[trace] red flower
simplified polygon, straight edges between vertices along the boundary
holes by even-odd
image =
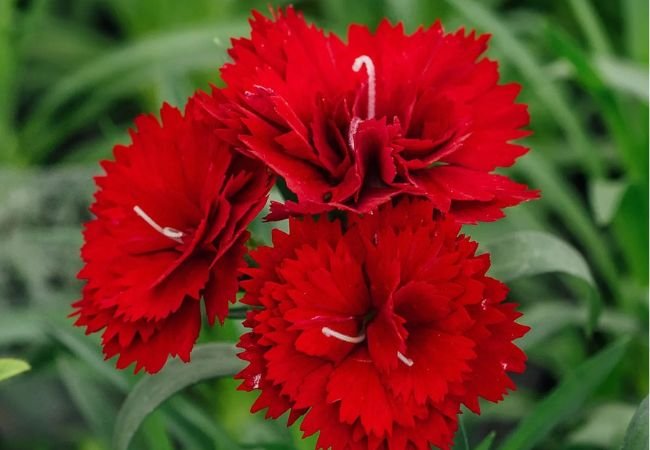
[[[488,35],[466,34],[464,30],[446,35],[439,23],[406,36],[401,25],[393,26],[384,20],[374,34],[366,26],[354,25],[349,28],[347,43],[305,22],[302,16],[291,8],[275,13],[273,20],[254,13],[251,38],[234,40],[230,54],[234,62],[223,67],[222,76],[228,87],[223,93],[233,102],[226,106],[220,101],[215,104],[207,97],[203,98],[204,107],[222,121],[222,133],[243,151],[263,161],[284,179],[299,201],[273,205],[270,220],[297,214],[312,214],[337,209],[365,213],[401,193],[426,196],[443,212],[452,211],[462,222],[491,221],[503,216],[502,209],[536,197],[538,193],[493,172],[495,168],[511,166],[528,149],[511,141],[529,134],[523,128],[530,123],[526,105],[514,103],[521,86],[514,84],[500,85],[497,63],[481,56],[487,48]]]
[[[514,322],[519,316],[513,303],[504,303],[507,291],[505,285],[485,275],[490,263],[488,254],[476,256],[477,244],[461,234],[455,220],[437,218],[432,204],[424,199],[385,205],[376,212],[362,217],[349,216],[347,229],[338,221],[290,218],[290,234],[274,231],[273,248],[262,247],[251,253],[257,267],[244,270],[251,278],[241,283],[247,292],[242,301],[253,307],[244,323],[252,330],[242,337],[239,346],[245,350],[239,356],[249,364],[236,378],[243,380],[240,390],[261,390],[252,412],[268,408],[267,417],[277,418],[290,409],[289,424],[304,415],[301,428],[307,436],[320,431],[317,448],[339,450],[424,450],[433,445],[446,450],[451,444],[461,403],[479,413],[478,397],[497,403],[508,390],[516,387],[506,372],[523,372],[526,357],[511,341],[523,335],[528,328]]]
[[[97,217],[86,224],[84,245],[81,252],[85,265],[78,276],[87,281],[83,291],[83,298],[74,304],[77,325],[86,327],[87,334],[104,330],[102,338],[106,359],[118,354],[117,368],[124,368],[136,361],[136,372],[143,368],[151,374],[161,369],[170,354],[187,361],[200,330],[201,320],[200,297],[204,297],[209,323],[226,318],[229,302],[233,302],[238,288],[238,269],[243,264],[244,244],[248,237],[246,227],[264,205],[272,180],[267,170],[256,162],[235,153],[215,135],[209,118],[191,99],[184,114],[167,104],[162,107],[160,124],[153,116],[145,115],[136,119],[137,131],[131,132],[132,144],[114,148],[115,160],[101,163],[107,174],[96,179],[98,191],[90,211]]]

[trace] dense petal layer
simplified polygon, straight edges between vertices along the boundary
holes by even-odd
[[[476,254],[477,244],[459,234],[459,226],[453,218],[440,216],[432,203],[426,200],[406,200],[381,206],[377,212],[361,216],[348,215],[345,221],[320,218],[290,219],[290,233],[274,232],[273,247],[261,247],[251,253],[256,265],[243,271],[249,278],[241,283],[246,292],[242,302],[253,307],[244,324],[251,330],[242,337],[240,357],[250,363],[236,378],[243,380],[240,389],[261,391],[253,410],[268,408],[267,416],[275,418],[290,410],[290,422],[303,415],[302,429],[307,435],[319,432],[317,448],[339,450],[424,450],[433,445],[446,450],[450,446],[457,424],[457,415],[462,404],[478,412],[478,398],[497,401],[515,387],[507,372],[523,372],[526,356],[511,342],[524,334],[528,328],[514,322],[519,316],[512,303],[505,303],[507,289],[501,283],[485,275],[489,267],[489,256]]]

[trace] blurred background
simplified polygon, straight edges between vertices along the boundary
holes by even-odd
[[[522,101],[530,105],[533,135],[526,142],[533,150],[509,173],[543,192],[542,200],[509,210],[507,220],[466,230],[493,251],[497,260],[522,265],[515,248],[499,246],[499,238],[526,231],[522,245],[528,249],[536,236],[557,251],[536,256],[543,268],[511,282],[511,298],[521,304],[525,323],[534,328],[520,343],[530,357],[529,371],[517,378],[519,389],[499,405],[486,405],[480,418],[466,413],[456,449],[474,448],[493,431],[502,448],[577,449],[619,449],[633,414],[648,392],[648,0],[297,0],[293,3],[320,26],[342,33],[352,21],[376,25],[383,16],[404,22],[409,31],[440,18],[448,31],[464,26],[492,33],[490,56],[500,60],[503,80],[523,83]],[[127,141],[127,131],[138,112],[157,112],[163,100],[180,107],[194,90],[218,82],[218,67],[224,63],[230,37],[248,34],[247,15],[252,7],[265,11],[286,2],[237,0],[0,0],[0,356],[28,360],[32,370],[0,383],[0,450],[109,450],[118,408],[140,376],[118,371],[102,360],[97,337],[86,338],[66,317],[81,288],[74,276],[80,267],[81,223],[87,219],[99,159],[110,157],[113,144]],[[234,390],[234,381],[211,379],[181,391],[146,418],[130,449],[314,449],[313,439],[302,441],[297,431],[248,413],[253,397]],[[235,340],[242,329],[235,319],[222,328],[203,331],[201,341]],[[258,220],[251,226],[256,242],[267,242],[269,229]],[[646,444],[624,444],[629,448],[648,448]]]

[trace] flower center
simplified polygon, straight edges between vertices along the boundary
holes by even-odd
[[[368,92],[367,119],[371,119],[375,117],[376,101],[376,72],[374,63],[370,57],[366,55],[361,55],[355,59],[352,67],[353,71],[358,72],[365,66],[366,73],[368,80]],[[350,148],[354,149],[354,136],[362,119],[356,116],[352,118],[350,123],[348,137]]]
[[[183,232],[173,228],[169,227],[162,227],[156,222],[146,213],[137,205],[133,207],[133,211],[140,217],[149,225],[154,229],[164,236],[177,242],[182,243]]]
[[[362,333],[356,336],[352,336],[341,333],[328,327],[322,327],[321,331],[324,336],[328,337],[332,337],[347,343],[356,344],[363,342],[366,338],[366,334],[362,332]],[[397,351],[397,358],[404,364],[409,367],[413,366],[414,362],[413,360],[407,357],[401,352]]]

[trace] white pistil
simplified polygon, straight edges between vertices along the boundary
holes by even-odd
[[[361,55],[355,59],[352,68],[355,72],[359,72],[364,65],[365,67],[368,79],[368,98],[367,119],[375,118],[376,89],[376,72],[374,63],[370,57],[366,55]]]
[[[183,232],[170,227],[162,227],[157,223],[137,205],[133,207],[133,211],[140,217],[149,225],[164,236],[177,242],[182,243]]]
[[[405,355],[398,351],[397,354],[398,359],[402,362],[409,367],[413,366],[414,362],[413,360],[405,356]]]
[[[321,330],[322,334],[328,337],[333,337],[342,341],[355,344],[360,343],[364,341],[367,336],[363,333],[357,336],[351,336],[340,333],[328,327],[323,327]]]
[[[364,67],[365,67],[368,80],[368,94],[367,119],[371,119],[375,117],[376,107],[376,72],[374,63],[370,57],[366,55],[361,55],[355,59],[352,67],[353,71],[358,72]],[[354,137],[362,120],[360,117],[354,116],[350,123],[348,135],[348,140],[350,147],[353,151],[355,150],[354,141]]]

